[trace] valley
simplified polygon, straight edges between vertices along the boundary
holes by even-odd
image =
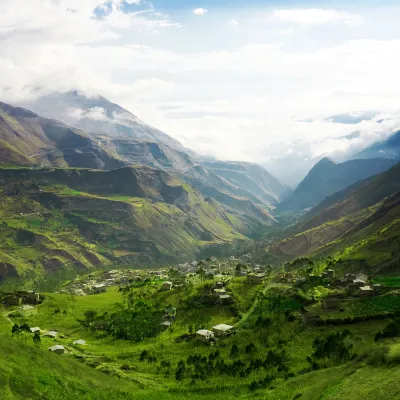
[[[88,98],[73,92],[42,100],[33,110],[46,112],[43,117],[29,110],[0,103],[0,352],[0,395],[5,399],[54,399],[251,399],[377,399],[398,398],[400,331],[400,170],[397,158],[366,157],[341,163],[325,158],[318,162],[294,191],[257,164],[237,161],[222,161],[200,156],[103,97]],[[66,106],[79,107],[86,118],[53,120]],[[108,120],[91,123],[91,109],[103,106]]]

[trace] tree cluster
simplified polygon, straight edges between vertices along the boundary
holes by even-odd
[[[311,356],[307,357],[307,361],[310,363],[312,368],[316,370],[333,364],[334,365],[347,362],[353,357],[353,344],[348,343],[348,339],[351,334],[350,330],[345,330],[342,332],[332,332],[325,338],[316,338],[313,343],[313,352]]]

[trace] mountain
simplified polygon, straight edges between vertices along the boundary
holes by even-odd
[[[313,158],[301,153],[299,154],[294,153],[286,154],[282,154],[277,157],[271,158],[263,162],[262,166],[280,180],[288,185],[292,188],[296,188],[301,181],[302,181],[313,166],[323,158],[321,156]]]
[[[382,269],[398,262],[400,256],[398,242],[400,231],[400,163],[383,173],[367,179],[326,198],[323,202],[306,214],[300,222],[288,230],[285,239],[273,244],[267,249],[268,255],[272,260],[288,260],[307,254],[316,256],[329,255],[338,251],[340,259],[359,261],[365,264],[364,268],[377,268]]]
[[[203,195],[209,196],[215,193],[221,200],[230,197],[248,199],[258,204],[269,206],[275,206],[291,192],[289,188],[260,166],[256,164],[240,162],[221,162],[203,157],[186,148],[176,140],[164,133],[144,123],[128,111],[100,96],[92,97],[76,92],[57,93],[41,97],[28,106],[35,111],[48,117],[58,119],[76,128],[80,128],[88,132],[111,154],[129,164],[142,164],[178,174],[178,176],[201,191]]]
[[[358,153],[351,157],[354,158],[363,158],[361,159],[378,157],[383,158],[390,158],[400,160],[400,130],[391,135],[388,139],[375,143]]]
[[[230,161],[215,161],[211,162],[204,162],[201,164],[210,170],[228,183],[232,185],[237,195],[250,198],[258,203],[274,204],[278,204],[291,194],[290,188],[268,172],[258,164]]]
[[[72,128],[58,121],[44,118],[32,112],[22,108],[16,107],[0,102],[0,151],[2,163],[26,165],[45,164],[59,166],[81,167],[103,169],[119,168],[127,164],[114,155],[108,152],[101,144],[86,133],[78,129]]]
[[[246,243],[253,233],[276,222],[271,215],[248,200],[239,205],[227,206],[210,197],[204,198],[199,192],[177,178],[161,170],[143,166],[138,166],[107,171],[69,168],[0,168],[0,180],[2,184],[0,191],[0,218],[3,223],[0,228],[0,279],[9,276],[23,274],[30,270],[51,270],[63,268],[70,264],[75,264],[81,269],[90,268],[99,264],[129,262],[138,265],[184,261],[231,251],[237,244]]]
[[[324,158],[315,165],[289,198],[282,202],[277,209],[280,211],[293,211],[298,212],[315,206],[322,201],[326,197],[347,187],[359,181],[387,170],[391,167],[396,164],[395,160],[381,158],[349,160],[343,163],[337,163],[329,158]]]
[[[100,136],[116,138],[130,138],[141,141],[154,142],[163,144],[175,150],[190,152],[178,141],[166,134],[146,124],[137,117],[125,109],[101,96],[88,96],[82,93],[75,91],[63,93],[54,93],[43,96],[32,102],[26,103],[23,105],[32,110],[45,117],[59,120],[69,125]]]

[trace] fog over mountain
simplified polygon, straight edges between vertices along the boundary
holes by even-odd
[[[232,4],[203,2],[199,4],[154,1],[94,0],[33,1],[3,0],[0,5],[0,31],[3,39],[0,43],[0,99],[6,103],[20,105],[45,95],[76,90],[92,96],[100,95],[134,114],[139,120],[165,133],[196,153],[222,160],[238,160],[264,164],[276,174],[290,161],[292,167],[277,177],[294,186],[302,179],[313,162],[327,155],[336,158],[334,154],[359,151],[377,141],[385,139],[398,128],[398,109],[400,88],[397,73],[400,66],[397,13],[399,7],[391,2],[381,2],[362,9],[351,4],[337,3],[327,7],[304,3],[296,8],[286,4],[236,1]],[[99,120],[105,117],[99,108],[82,113],[76,109],[70,111],[69,117],[79,118],[83,129],[94,128]],[[356,131],[364,132],[358,139],[347,140],[342,138]]]

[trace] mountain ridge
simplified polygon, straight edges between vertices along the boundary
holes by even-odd
[[[371,176],[378,174],[387,170],[397,163],[395,160],[387,159],[383,158],[350,160],[342,163],[337,163],[329,158],[324,158],[315,165],[295,190],[292,195],[277,207],[280,212],[289,210],[297,212],[314,207],[328,196]]]

